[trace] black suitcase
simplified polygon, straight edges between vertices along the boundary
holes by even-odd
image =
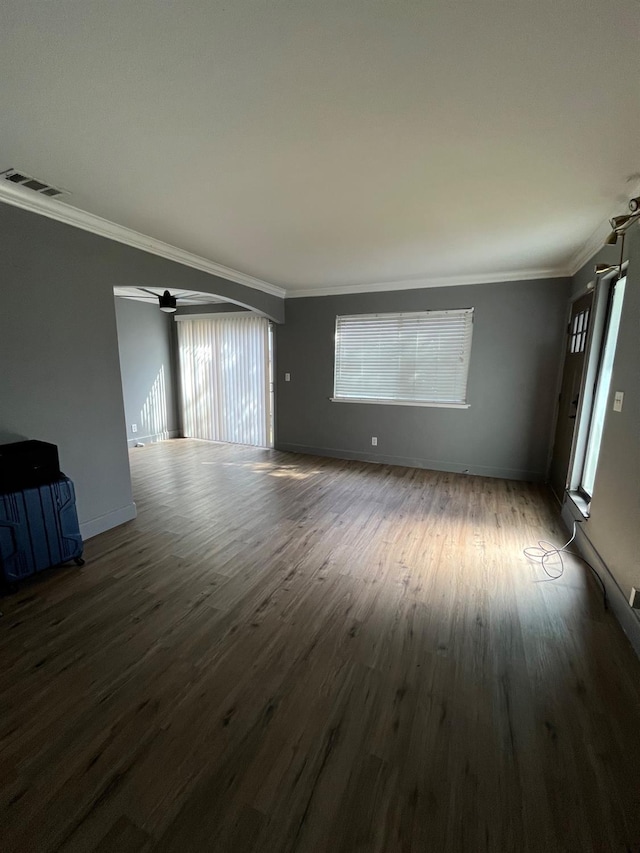
[[[6,584],[10,584],[48,568],[73,560],[79,565],[85,563],[82,559],[83,545],[78,523],[75,500],[75,493],[72,481],[63,475],[58,481],[46,485],[0,495],[0,575]]]
[[[59,480],[62,476],[59,466],[58,449],[56,445],[35,439],[5,444],[0,444],[0,493],[8,493],[49,483]]]

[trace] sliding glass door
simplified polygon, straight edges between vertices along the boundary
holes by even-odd
[[[271,329],[268,319],[247,313],[195,319],[177,318],[181,387],[183,430],[185,436],[190,437],[260,446],[273,446],[272,405]]]

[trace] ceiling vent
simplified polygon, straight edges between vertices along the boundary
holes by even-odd
[[[70,195],[69,191],[54,187],[19,170],[12,168],[0,172],[0,177],[14,184],[19,185],[45,196],[52,197],[58,197]]]

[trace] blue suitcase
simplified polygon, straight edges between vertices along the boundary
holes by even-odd
[[[73,482],[63,475],[59,480],[49,484],[0,495],[0,576],[6,583],[11,584],[51,567],[73,560],[79,565],[83,564],[82,556],[83,546],[78,523]]]

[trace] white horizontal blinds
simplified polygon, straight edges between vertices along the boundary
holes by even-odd
[[[183,426],[185,436],[268,447],[270,437],[269,334],[268,319],[249,314],[245,316],[223,316],[214,319],[182,320],[177,324],[180,362]]]
[[[419,403],[465,404],[473,319],[473,309],[368,315],[340,316],[336,317],[335,376],[335,399]]]

